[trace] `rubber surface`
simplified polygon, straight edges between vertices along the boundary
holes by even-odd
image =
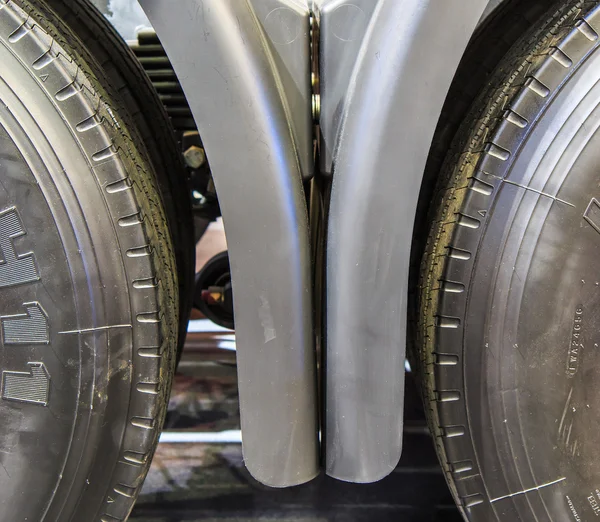
[[[600,70],[600,9],[597,2],[563,1],[549,5],[549,13],[520,40],[500,64],[463,125],[443,168],[433,223],[421,271],[420,372],[438,452],[453,494],[467,521],[594,520],[600,511],[600,470],[595,457],[598,440],[598,367],[599,325],[600,213],[599,138]]]
[[[430,224],[427,217],[431,209],[434,191],[444,161],[461,124],[469,114],[470,109],[476,99],[487,85],[499,63],[512,47],[547,10],[548,0],[508,0],[480,26],[472,38],[457,71],[447,97],[437,126],[425,169],[418,206],[412,244],[411,281],[418,282],[420,264],[423,254]],[[408,306],[412,313],[418,307]],[[417,285],[411,283],[412,289]]]
[[[176,264],[169,230],[154,175],[138,136],[129,132],[130,116],[122,99],[95,74],[80,40],[41,2],[0,0],[0,237],[1,351],[0,426],[0,521],[12,522],[22,520],[55,522],[122,521],[127,518],[149,466],[163,420],[175,361],[179,301]]]
[[[183,164],[182,155],[170,119],[155,89],[137,58],[113,27],[89,0],[46,0],[37,7],[42,17],[37,21],[42,24],[48,17],[55,21],[57,30],[62,34],[72,34],[77,37],[77,46],[89,67],[97,77],[102,79],[103,86],[119,104],[115,109],[128,115],[127,128],[130,134],[135,137],[138,150],[150,164],[164,206],[176,256],[179,285],[180,304],[179,347],[182,348],[193,299],[195,264],[195,240],[188,175]]]

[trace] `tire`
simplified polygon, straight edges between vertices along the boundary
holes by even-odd
[[[466,520],[477,522],[500,521],[591,521],[600,515],[600,464],[595,457],[600,438],[600,358],[600,132],[600,1],[562,1],[550,4],[547,15],[520,40],[498,66],[486,90],[481,94],[462,126],[441,172],[437,202],[420,275],[419,367],[431,430],[450,488]]]
[[[137,146],[151,164],[166,213],[169,230],[173,239],[178,274],[180,303],[179,348],[183,347],[189,316],[192,306],[195,271],[195,239],[188,176],[183,163],[181,151],[167,113],[146,73],[136,57],[113,27],[89,0],[47,0],[38,3],[31,16],[58,40],[74,34],[78,41],[66,43],[76,45],[86,62],[97,78],[102,78],[103,86],[122,107],[115,107],[119,112],[128,114],[127,128],[131,134],[136,136]],[[52,27],[46,22],[51,18],[56,25]]]
[[[147,472],[165,414],[175,358],[179,315],[177,270],[170,231],[150,162],[136,133],[128,131],[131,118],[120,99],[86,58],[87,52],[77,38],[42,2],[0,0],[0,248],[2,255],[0,266],[0,372],[0,521],[73,522],[113,522],[126,520]]]

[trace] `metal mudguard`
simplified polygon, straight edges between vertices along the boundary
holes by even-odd
[[[380,479],[394,469],[401,452],[408,270],[415,210],[428,151],[447,91],[470,37],[488,0],[323,0],[312,6],[321,26],[321,171],[334,177],[328,226],[326,303],[327,321],[325,428],[326,472],[347,481],[366,482]],[[316,369],[312,325],[312,293],[308,222],[302,180],[312,176],[310,138],[309,8],[302,0],[141,0],[177,72],[200,131],[211,166],[226,227],[233,279],[244,456],[252,475],[268,485],[283,486],[309,481],[318,471]]]
[[[363,32],[345,40],[363,38],[344,96],[342,116],[333,145],[333,181],[328,228],[326,309],[327,313],[326,418],[326,470],[329,475],[346,481],[373,482],[389,474],[399,461],[402,445],[403,407],[409,261],[415,212],[428,152],[447,92],[470,37],[487,4],[487,0],[379,0],[370,17],[362,24]],[[328,54],[328,40],[338,46],[333,33],[321,35],[321,53]]]
[[[310,102],[309,46],[309,10],[295,1],[197,0],[142,0],[142,4],[162,42],[181,83],[201,135],[214,178],[227,236],[232,278],[237,345],[238,379],[245,464],[255,478],[268,485],[282,487],[306,482],[318,474],[316,368],[312,319],[311,261],[307,212],[302,180],[312,175],[312,136]]]

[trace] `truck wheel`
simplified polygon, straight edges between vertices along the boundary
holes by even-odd
[[[128,132],[129,115],[89,62],[78,38],[47,12],[42,2],[0,0],[0,301],[0,521],[93,522],[123,522],[129,514],[149,466],[163,420],[175,359],[179,306],[176,265],[168,225],[153,174],[136,134]]]
[[[463,125],[448,156],[441,176],[439,198],[421,271],[420,323],[421,377],[439,456],[456,500],[466,519],[474,522],[551,520],[562,521],[592,521],[600,514],[600,464],[595,456],[600,442],[600,132],[600,1],[553,1],[544,19],[518,42],[498,68]]]

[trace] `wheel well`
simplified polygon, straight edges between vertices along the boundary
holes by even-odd
[[[409,280],[409,333],[408,346],[412,347],[415,338],[413,327],[418,310],[416,299],[420,264],[427,239],[431,222],[430,210],[434,201],[440,172],[448,151],[472,105],[485,86],[489,78],[503,57],[518,40],[548,9],[548,0],[504,0],[480,24],[470,42],[458,68],[445,102],[436,128],[424,174],[418,202],[413,235],[411,257],[411,266]]]

